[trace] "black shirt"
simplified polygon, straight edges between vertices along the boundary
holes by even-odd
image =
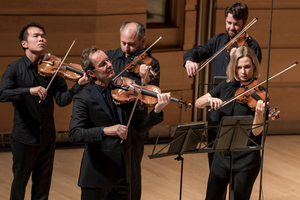
[[[14,109],[14,122],[11,137],[25,144],[33,145],[44,144],[55,140],[56,131],[55,130],[53,113],[54,111],[54,103],[53,98],[54,98],[58,106],[66,106],[72,102],[73,95],[79,91],[83,86],[76,84],[69,90],[63,77],[55,77],[50,87],[47,92],[47,97],[39,103],[40,99],[39,96],[30,95],[30,88],[40,86],[47,88],[48,85],[52,77],[43,77],[37,73],[37,65],[33,65],[25,54],[22,58],[8,65],[5,72],[3,73],[0,85],[0,102],[12,102]]]
[[[211,57],[212,56],[219,50],[227,44],[230,40],[229,36],[225,33],[221,33],[213,37],[206,42],[189,50],[184,54],[183,58],[184,62],[184,67],[187,60],[189,60],[195,62],[200,62],[205,60]],[[217,57],[212,60],[212,78],[216,76],[226,76],[226,69],[230,59],[230,55],[225,48]],[[262,58],[260,46],[258,44],[252,37],[251,39],[248,43],[248,46],[253,49],[256,54],[259,61],[260,63]]]
[[[237,170],[242,171],[248,170],[256,166],[260,163],[260,153],[259,149],[254,151],[236,151],[232,152],[233,160],[233,170]],[[219,113],[220,111],[218,122],[220,123],[221,119],[225,116],[235,116],[250,115],[254,116],[255,112],[251,110],[247,104],[240,104],[235,100],[227,105],[226,105],[219,109]],[[223,101],[227,100],[235,95],[235,93],[240,87],[239,81],[231,82],[222,81],[216,88],[209,92],[211,96],[219,98]],[[214,158],[214,162],[223,167],[229,169],[230,167],[230,158],[226,157],[227,152],[216,152]],[[259,145],[261,144],[261,134],[255,137],[252,132],[251,132],[249,137]],[[247,146],[255,146],[255,144],[249,140]]]
[[[109,50],[105,52],[106,54],[109,58],[113,58],[112,63],[114,70],[117,76],[123,69],[124,71],[125,61],[125,55],[122,50],[123,49],[119,48],[114,50]],[[130,78],[130,79],[134,80],[136,84],[141,85],[141,77],[136,74],[133,72],[128,72],[126,71],[121,74],[124,77]],[[158,72],[158,77],[160,68],[159,62],[154,58],[153,58],[150,53],[149,57],[151,57],[154,61],[154,65],[152,66],[152,70],[156,72]],[[159,87],[159,77],[156,79],[151,77],[153,76],[151,75],[150,74],[151,80],[148,84],[150,85],[154,85]]]

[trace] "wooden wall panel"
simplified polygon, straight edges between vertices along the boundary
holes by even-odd
[[[14,111],[13,106],[11,102],[3,102],[5,103],[0,103],[0,114],[1,112],[0,119],[0,133],[3,132],[11,132],[13,125],[13,121]],[[0,76],[2,79],[2,75],[6,69],[7,65],[12,62],[18,59],[18,57],[0,57]]]
[[[278,124],[281,124],[288,120],[300,120],[299,110],[298,107],[300,96],[300,85],[296,86],[291,86],[285,85],[281,86],[275,85],[274,87],[274,83],[270,83],[269,87],[270,99],[270,106],[273,107],[278,107],[278,111],[279,109],[281,111],[280,116],[280,120],[277,121]]]
[[[300,50],[288,48],[286,49],[271,49],[270,59],[269,70],[269,77],[271,77],[285,68],[293,64],[297,61],[300,62],[299,51]],[[271,82],[278,82],[283,83],[287,82],[292,83],[300,83],[299,75],[300,73],[300,63],[293,68],[273,79],[272,80]],[[263,58],[261,63],[261,67],[262,71],[261,76],[258,80],[265,80],[266,78],[267,67],[268,63],[268,52],[267,48],[262,50]]]
[[[244,0],[241,2],[247,5],[249,9],[257,8],[258,9],[270,9],[271,7],[271,0],[263,0],[265,1],[257,0]],[[300,8],[300,3],[299,1],[291,0],[279,1],[281,0],[275,0],[277,1],[273,1],[273,7],[274,9],[278,8],[282,9],[283,8]],[[233,3],[233,1],[231,0],[217,0],[217,9],[221,9],[225,10],[227,6]]]
[[[184,111],[184,108],[180,109],[180,105],[178,103],[171,101],[170,104],[165,107],[163,113],[164,111],[164,121],[160,123],[161,125],[170,124],[179,124],[191,122],[192,118],[192,110],[191,108]],[[182,90],[178,91],[161,91],[164,92],[171,92],[171,96],[177,99],[183,98],[181,99],[183,100],[187,100],[188,103],[192,101],[192,97],[191,95],[192,93],[193,95],[192,90],[186,90],[180,91]]]
[[[295,25],[294,20],[300,18],[300,8],[298,9],[291,8],[291,9],[273,9],[272,30],[272,48],[300,48],[300,41],[295,38],[299,38],[298,34],[300,31],[300,27]],[[249,9],[248,24],[253,18],[257,17],[258,21],[253,25],[249,28],[247,32],[260,44],[261,48],[268,48],[269,37],[270,25],[270,9]],[[220,10],[217,10],[216,15],[216,34],[220,33],[225,31],[225,24],[224,9]]]
[[[153,53],[153,55],[160,63],[160,86],[163,91],[182,90],[188,89],[192,89],[193,87],[193,78],[186,78],[187,74],[185,69],[183,66],[183,62],[182,58],[183,56],[183,52],[181,51],[176,51],[174,52],[163,52]]]
[[[108,50],[115,49],[120,47],[120,28],[123,23],[129,21],[138,21],[143,24],[146,24],[146,15],[145,13],[143,14],[119,15],[113,15],[97,16],[95,22],[96,28],[95,32],[96,36],[95,40],[95,44],[105,51]],[[146,33],[147,35],[147,30]]]
[[[68,132],[69,130],[69,126],[71,118],[72,112],[73,103],[72,103],[67,106],[63,107],[60,107],[55,104],[54,112],[55,126],[57,132]]]
[[[131,14],[135,13],[144,14],[146,13],[147,1],[145,0],[140,1],[132,0],[121,0],[123,1],[117,0],[108,0],[110,1],[97,0],[97,11],[99,14],[108,15],[117,14],[115,15]],[[134,19],[136,20],[140,19],[138,18]]]
[[[163,28],[147,29],[146,34],[146,48],[150,46],[152,44],[162,35],[163,35],[163,38],[158,42],[150,49],[154,50],[151,52],[160,51],[162,50],[160,49],[170,49],[174,50],[178,49],[181,50],[181,44],[180,46],[181,40],[180,42],[181,37],[180,36],[181,32],[180,28],[176,27],[173,27],[169,28]]]
[[[12,130],[13,125],[13,121],[14,111],[13,106],[11,102],[3,102],[5,103],[1,103],[0,108],[1,117],[0,118],[0,133],[3,132],[11,132]]]
[[[12,56],[17,55],[22,56],[24,52],[23,51],[18,40],[18,36],[22,28],[23,27],[32,22],[37,22],[43,25],[46,31],[47,43],[46,52],[55,52],[56,55],[65,55],[70,46],[74,39],[78,39],[77,40],[69,55],[81,55],[82,50],[95,42],[96,23],[96,19],[91,16],[23,16],[0,16],[1,25],[0,29],[2,37],[1,41],[0,52],[1,55]]]
[[[186,13],[185,24],[184,41],[183,51],[184,50],[188,50],[194,47],[196,43],[196,32],[197,12],[195,11],[187,11]]]
[[[39,2],[34,0],[30,2],[17,1],[11,2],[5,1],[0,10],[1,14],[0,19],[1,23],[0,28],[1,40],[0,53],[1,57],[0,72],[3,73],[7,65],[21,57],[24,53],[18,41],[18,35],[22,27],[31,22],[37,22],[43,25],[46,31],[48,44],[45,52],[49,52],[61,58],[63,57],[74,39],[77,39],[65,62],[68,63],[80,63],[80,57],[82,50],[95,44],[105,51],[110,49],[114,49],[120,47],[120,40],[119,29],[122,23],[126,21],[138,21],[146,25],[146,7],[147,1],[141,1],[137,2],[132,0],[119,1],[113,0],[108,2],[92,0],[84,1],[65,1],[63,2],[56,0],[49,2]],[[187,19],[187,29],[185,36],[189,43],[194,44],[196,25],[196,7],[197,1],[193,0],[189,0],[186,3],[187,18],[185,13],[177,14],[183,17],[176,20],[176,26],[156,28],[146,30],[146,36],[147,40],[146,47],[153,43],[163,33],[164,37],[153,49],[153,56],[159,60],[161,65],[161,88],[163,92],[172,92],[172,97],[185,100],[192,104],[193,88],[193,79],[186,79],[186,72],[182,65],[182,60],[183,52],[181,51],[184,39],[183,40],[184,19]],[[186,112],[179,109],[178,103],[172,102],[165,110],[165,120],[162,126],[169,124],[187,122],[191,121],[191,109]],[[71,115],[72,104],[63,108],[55,106],[54,114],[57,132],[67,131]],[[1,126],[0,132],[7,132],[11,131],[13,115],[13,108],[11,103],[0,103],[0,111],[7,114],[5,119],[1,119],[1,125],[4,121],[5,126]],[[71,87],[74,83],[68,81],[68,86]],[[44,9],[39,9],[43,6],[40,4],[44,4]]]
[[[7,15],[33,15],[37,16],[46,15],[90,15],[96,13],[97,4],[96,0],[67,0],[68,1],[55,0],[47,1],[33,0],[27,1],[18,0],[14,1],[1,1],[0,13]]]

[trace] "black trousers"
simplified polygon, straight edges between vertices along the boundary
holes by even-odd
[[[55,150],[55,141],[51,143],[44,145],[26,145],[12,138],[11,146],[13,157],[13,172],[14,176],[11,188],[11,193],[10,200],[23,200],[25,195],[26,186],[28,182],[29,178],[32,172],[32,179],[31,200],[46,200],[48,199],[51,182]]]
[[[214,162],[213,163],[210,172],[208,181],[206,197],[206,200],[222,200],[223,198],[224,192],[225,192],[230,181],[230,170],[225,169]],[[232,196],[234,199],[241,200],[249,200],[250,198],[253,186],[260,169],[260,165],[259,163],[256,167],[248,171],[234,171],[232,172],[233,182]]]
[[[141,198],[142,187],[141,184],[142,179],[141,174],[141,164],[144,151],[144,143],[145,139],[143,138],[135,138],[133,141],[132,148],[134,152],[132,153],[134,154],[132,159],[134,159],[132,163],[133,163],[135,171],[133,171],[131,172],[133,177],[132,181],[130,184],[130,186],[131,200],[140,200]]]
[[[212,129],[212,127],[208,129],[208,134],[207,138],[208,140],[208,144],[214,141],[216,138],[218,131],[218,127],[213,127]],[[209,169],[211,168],[212,163],[214,155],[214,153],[208,153]],[[209,118],[208,119],[208,125],[211,126],[218,126],[218,123],[217,123],[213,121]],[[212,144],[207,147],[213,147],[213,142]]]
[[[125,177],[124,177],[120,179],[116,185],[108,187],[96,188],[81,188],[82,193],[81,194],[81,200],[129,200],[130,198],[130,189]]]
[[[141,200],[142,186],[141,168],[141,164],[144,152],[144,145],[145,141],[148,137],[149,133],[145,133],[144,135],[139,135],[141,134],[136,132],[134,136],[132,138],[132,155],[133,153],[132,160],[132,168],[133,170],[131,171],[132,177],[132,181],[130,184],[130,186],[131,200]],[[144,115],[147,115],[148,111],[147,107],[140,107]]]

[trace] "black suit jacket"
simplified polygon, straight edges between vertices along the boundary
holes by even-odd
[[[95,86],[95,83],[92,82],[88,84],[78,93],[74,97],[72,116],[69,129],[69,138],[72,143],[85,143],[85,147],[82,160],[78,186],[86,188],[97,188],[105,186],[111,186],[117,183],[123,170],[126,170],[126,177],[128,182],[131,182],[131,172],[132,172],[130,159],[131,151],[131,134],[142,134],[150,130],[155,125],[162,121],[163,117],[162,113],[157,114],[152,110],[148,115],[144,116],[140,111],[135,110],[128,131],[128,135],[127,139],[121,145],[119,136],[105,136],[101,130],[106,126],[112,126],[116,124],[110,111],[102,95]],[[121,124],[126,125],[133,106],[133,104],[122,104],[117,106],[117,111]]]

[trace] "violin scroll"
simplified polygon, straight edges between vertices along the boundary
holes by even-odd
[[[276,107],[275,107],[269,111],[269,116],[268,114],[269,118],[271,118],[272,120],[279,119],[279,117],[280,111],[276,109],[278,108]]]
[[[186,99],[185,102],[184,100],[183,102],[181,97],[178,102],[180,105],[179,107],[181,110],[184,105],[184,111],[188,110],[186,109],[188,108],[192,108],[192,104],[191,103],[187,103]],[[172,96],[171,99],[172,101]]]

